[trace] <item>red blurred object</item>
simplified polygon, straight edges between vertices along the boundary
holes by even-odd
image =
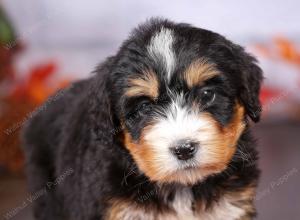
[[[281,91],[276,89],[268,88],[263,87],[261,90],[260,96],[260,100],[262,103],[262,105],[265,105],[266,104],[273,98],[279,97],[281,93]]]
[[[64,80],[60,81],[57,85],[53,86],[49,86],[49,79],[56,73],[57,67],[55,63],[51,62],[36,67],[30,72],[29,77],[22,82],[16,86],[12,93],[11,98],[19,100],[22,99],[22,100],[26,99],[31,102],[38,104],[41,104],[46,98],[52,94],[57,90],[68,85],[70,80]]]
[[[13,82],[12,87],[12,92],[7,96],[3,98],[1,108],[2,106],[2,111],[0,115],[0,128],[2,132],[0,134],[0,167],[2,166],[14,173],[20,173],[23,169],[24,160],[22,152],[20,148],[20,142],[19,138],[21,129],[25,122],[30,119],[32,112],[38,110],[38,106],[44,102],[47,98],[61,88],[69,84],[70,80],[66,79],[50,83],[50,79],[51,81],[57,73],[57,65],[50,61],[49,63],[43,64],[33,68],[26,76],[28,77],[19,82]]]

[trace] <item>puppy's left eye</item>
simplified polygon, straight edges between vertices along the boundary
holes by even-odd
[[[203,91],[202,89],[200,96],[202,104],[209,104],[214,101],[216,93],[215,95],[215,92],[211,89],[204,89]]]

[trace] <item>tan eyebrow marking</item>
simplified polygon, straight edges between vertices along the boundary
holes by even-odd
[[[152,71],[144,71],[142,76],[135,78],[133,78],[129,79],[129,88],[126,89],[125,95],[130,97],[135,96],[139,96],[143,95],[148,96],[154,99],[156,99],[158,97],[159,93],[159,83],[156,74]]]
[[[191,88],[194,86],[201,84],[201,82],[202,82],[220,74],[220,73],[216,68],[215,64],[211,63],[206,59],[202,58],[204,59],[199,59],[192,62],[189,67],[188,67],[184,73],[184,78],[189,88]]]

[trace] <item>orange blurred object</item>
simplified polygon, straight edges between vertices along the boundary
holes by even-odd
[[[286,38],[282,37],[276,37],[275,36],[274,41],[277,47],[282,58],[286,60],[295,64],[300,65],[300,51],[297,50],[297,46],[291,41]]]
[[[41,104],[46,99],[56,91],[61,88],[67,86],[71,80],[65,79],[54,86],[50,86],[49,84],[49,80],[55,73],[57,69],[57,67],[55,63],[51,62],[50,63],[44,64],[34,68],[29,75],[28,79],[27,79],[23,82],[21,84],[17,85],[12,94],[12,98],[17,99],[28,99],[28,100],[37,104]]]
[[[19,138],[21,129],[25,122],[30,119],[31,115],[47,98],[58,90],[66,86],[70,83],[70,79],[64,79],[53,83],[53,78],[57,73],[57,68],[56,63],[50,62],[39,66],[32,69],[25,79],[20,82],[15,82],[13,86],[11,94],[3,98],[1,108],[2,106],[2,111],[0,115],[0,128],[2,132],[0,134],[0,166],[4,167],[8,170],[14,173],[20,173],[23,169],[24,159],[22,151],[20,147],[20,142]]]

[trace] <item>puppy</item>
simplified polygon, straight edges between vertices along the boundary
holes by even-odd
[[[39,220],[164,220],[240,220],[251,219],[256,215],[254,201],[259,172],[256,164],[257,154],[254,141],[249,131],[250,121],[259,122],[261,108],[259,100],[260,85],[262,80],[262,72],[255,59],[241,48],[218,34],[186,24],[179,24],[161,19],[153,19],[136,28],[120,48],[116,55],[107,59],[90,78],[77,82],[49,99],[42,110],[35,113],[33,118],[26,124],[23,136],[24,149],[26,155],[29,186],[32,193],[43,192],[33,203],[35,217]]]

